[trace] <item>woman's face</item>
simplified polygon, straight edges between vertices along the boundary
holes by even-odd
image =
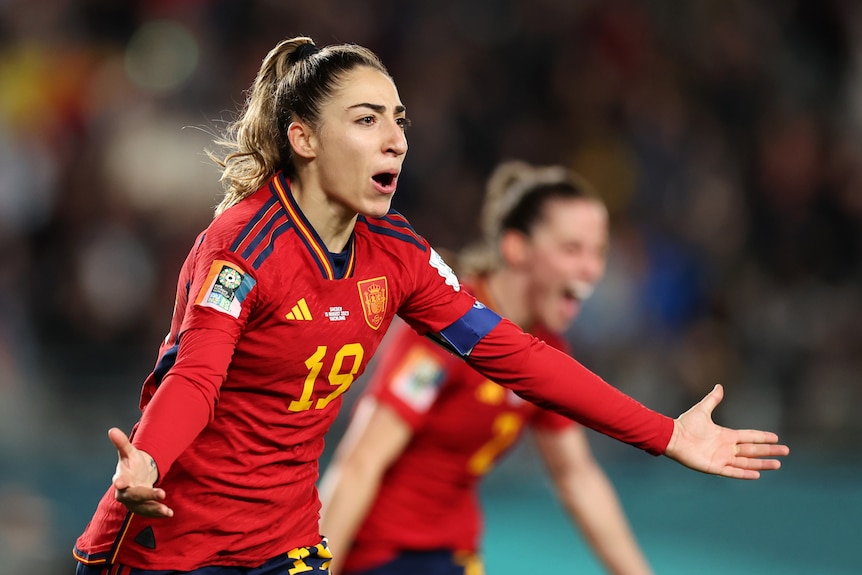
[[[561,199],[550,200],[544,207],[544,216],[535,226],[530,236],[526,238],[527,247],[524,262],[525,270],[531,282],[528,292],[530,311],[534,318],[550,329],[558,333],[565,331],[575,318],[584,299],[589,296],[595,285],[602,277],[605,271],[608,240],[608,216],[605,207],[595,200],[582,198]]]
[[[379,217],[388,212],[408,147],[405,132],[407,123],[406,112],[393,81],[384,73],[369,67],[358,67],[343,76],[340,86],[321,108],[319,128],[314,139],[316,173],[321,186],[328,199],[347,208],[350,212]]]

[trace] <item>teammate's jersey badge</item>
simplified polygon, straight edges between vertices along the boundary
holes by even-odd
[[[378,330],[384,321],[388,294],[388,284],[385,276],[357,282],[364,315],[367,324],[373,329]]]

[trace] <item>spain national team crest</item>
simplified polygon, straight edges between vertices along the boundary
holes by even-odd
[[[357,284],[363,308],[363,313],[367,324],[373,329],[377,330],[382,324],[385,317],[386,305],[388,294],[388,288],[387,279],[384,275],[373,279],[359,281]]]

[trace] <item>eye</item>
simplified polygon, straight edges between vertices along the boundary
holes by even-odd
[[[367,115],[369,116],[365,116],[358,119],[357,122],[358,123],[365,125],[372,125],[375,123],[376,119],[373,115]]]
[[[406,117],[396,118],[396,122],[402,130],[407,130],[405,129],[412,125],[412,123],[410,119]]]
[[[571,255],[578,255],[584,252],[583,244],[578,243],[567,243],[563,245],[563,250],[566,254]]]

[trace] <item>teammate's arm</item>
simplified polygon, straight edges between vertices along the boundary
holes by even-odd
[[[615,575],[650,575],[652,571],[631,530],[612,484],[593,456],[590,449],[585,428],[578,426],[568,426],[561,429],[548,430],[536,429],[533,433],[534,439],[555,487],[557,495],[573,523],[579,528],[595,554],[603,564],[608,573]]]
[[[360,400],[350,424],[321,480],[320,493],[322,505],[320,527],[321,533],[326,537],[333,556],[330,568],[332,575],[338,575],[358,529],[365,517],[378,492],[383,474],[391,464],[403,451],[413,434],[412,429],[395,410],[367,395]]]

